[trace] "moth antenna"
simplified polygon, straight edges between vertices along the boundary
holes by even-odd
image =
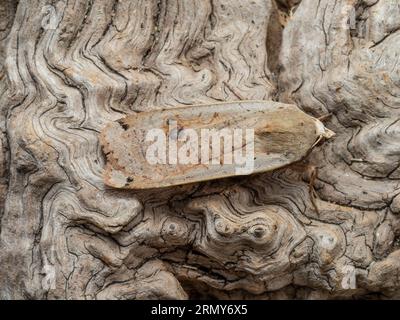
[[[332,113],[328,113],[328,114],[322,116],[318,118],[317,119],[322,122],[326,121],[327,120],[332,117]]]
[[[310,199],[314,209],[318,216],[319,216],[319,211],[317,205],[315,201],[317,199],[319,199],[318,195],[314,187],[316,179],[317,179],[318,175],[318,168],[314,166],[311,166],[310,169],[311,169],[310,176],[309,187],[309,191]]]

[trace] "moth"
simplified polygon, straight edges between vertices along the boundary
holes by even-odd
[[[308,115],[294,105],[268,101],[235,101],[219,103],[185,106],[134,114],[108,124],[100,134],[100,142],[106,157],[106,166],[104,172],[104,181],[106,185],[116,188],[141,189],[166,187],[242,175],[247,175],[274,170],[302,160],[321,140],[330,138],[335,134],[325,127],[321,121]]]

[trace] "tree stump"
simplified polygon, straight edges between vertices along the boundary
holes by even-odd
[[[0,103],[1,110],[0,197],[0,299],[273,299],[400,298],[400,242],[400,168],[400,5],[395,0],[296,0],[219,0],[205,1],[157,0],[135,1],[126,0],[24,1],[5,0],[0,3]],[[139,112],[238,100],[266,100],[294,104],[314,118],[330,116],[323,123],[337,135],[312,151],[303,162],[265,173],[171,187],[160,190],[124,190],[105,186],[103,178],[105,159],[99,141],[100,131],[111,122]]]

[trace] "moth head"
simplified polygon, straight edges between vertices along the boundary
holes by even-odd
[[[312,147],[316,146],[321,140],[326,139],[326,140],[331,138],[336,135],[333,131],[325,127],[323,123],[320,121],[316,119],[316,125],[317,135],[319,136],[317,140],[313,145]]]
[[[333,131],[325,127],[323,123],[321,121],[317,120],[316,119],[317,134],[322,138],[329,139],[336,135]]]

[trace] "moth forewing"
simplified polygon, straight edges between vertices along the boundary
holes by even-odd
[[[187,106],[165,110],[147,112],[131,115],[107,125],[100,135],[100,141],[107,158],[104,180],[107,185],[118,188],[140,189],[164,187],[274,170],[300,160],[323,138],[330,138],[333,134],[319,120],[308,115],[294,105],[285,104],[268,101],[236,101],[203,105]]]

